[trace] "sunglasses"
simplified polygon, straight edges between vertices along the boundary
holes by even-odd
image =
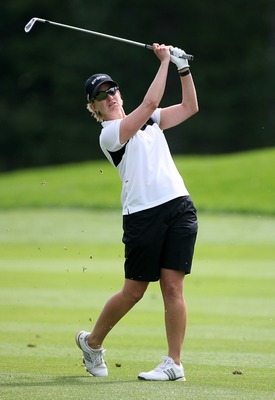
[[[96,96],[92,100],[102,101],[107,99],[108,95],[114,96],[119,89],[119,87],[117,86],[109,88],[105,91],[102,91],[98,92]]]

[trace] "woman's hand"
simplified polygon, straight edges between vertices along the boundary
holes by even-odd
[[[154,43],[153,46],[153,50],[156,55],[161,62],[165,62],[166,60],[169,64],[170,60],[170,47],[172,46],[167,46],[163,44],[161,45],[157,44],[159,43]]]

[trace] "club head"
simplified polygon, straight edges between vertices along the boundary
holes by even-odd
[[[32,18],[26,25],[24,29],[27,34],[32,28],[36,21],[41,20],[39,21],[43,21],[38,18]]]

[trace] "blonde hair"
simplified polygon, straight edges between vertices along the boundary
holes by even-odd
[[[101,113],[98,111],[93,110],[91,106],[91,104],[94,102],[91,102],[87,104],[87,108],[90,113],[92,114],[91,116],[95,118],[97,122],[103,122],[104,120]]]

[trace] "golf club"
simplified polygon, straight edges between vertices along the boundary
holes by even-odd
[[[153,47],[150,45],[130,40],[97,32],[72,26],[59,23],[39,18],[34,17],[27,23],[24,29],[27,34],[31,30],[36,21],[39,22],[55,25],[61,27],[79,31],[111,39],[138,46],[143,47],[150,50],[153,50]],[[178,49],[177,53],[173,54],[173,47],[171,47],[170,52],[171,54],[184,59],[191,60],[191,62],[194,58],[194,56],[186,53],[179,49]]]

